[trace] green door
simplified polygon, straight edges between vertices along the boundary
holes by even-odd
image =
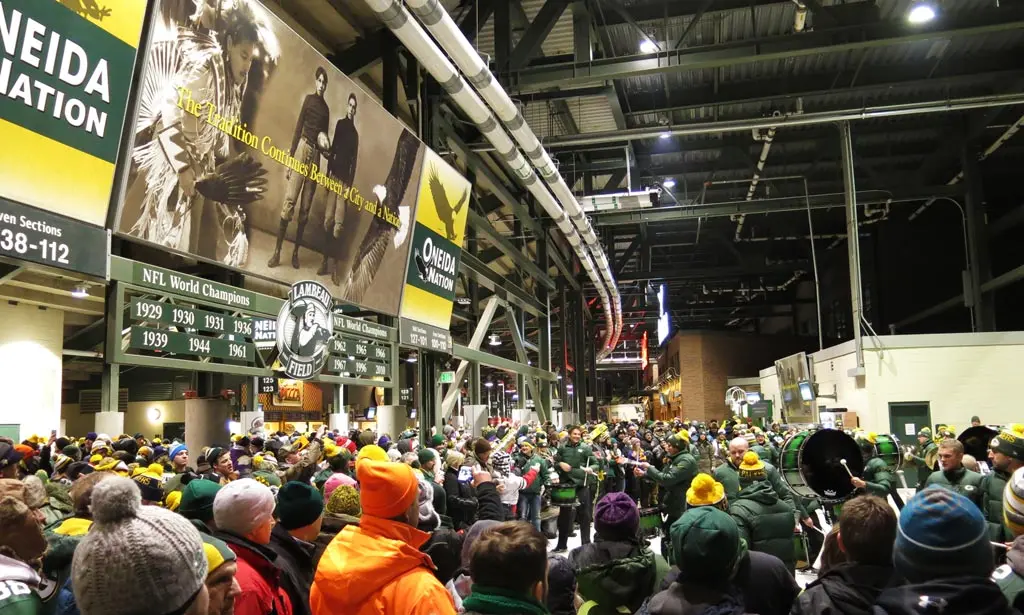
[[[918,445],[916,433],[922,428],[931,425],[929,402],[889,402],[890,432],[898,438],[902,445]],[[911,487],[916,486],[918,479],[918,466],[904,463],[903,468],[907,485]]]

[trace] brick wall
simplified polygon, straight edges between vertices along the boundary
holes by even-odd
[[[662,364],[678,369],[680,397],[676,398],[670,393],[671,416],[703,421],[727,419],[728,409],[723,402],[728,378],[757,377],[760,369],[780,358],[800,351],[813,349],[816,340],[779,336],[763,336],[741,333],[702,331],[678,332],[668,344]]]

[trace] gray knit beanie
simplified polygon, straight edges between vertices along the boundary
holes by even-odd
[[[200,534],[184,517],[157,506],[142,506],[139,488],[131,479],[118,477],[99,482],[92,490],[91,507],[94,524],[75,551],[72,564],[73,587],[81,615],[161,615],[183,612],[195,599],[204,585],[208,567]]]

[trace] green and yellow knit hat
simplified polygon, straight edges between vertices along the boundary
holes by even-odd
[[[208,576],[226,562],[236,561],[237,557],[235,553],[230,549],[226,543],[206,533],[201,533],[203,545],[204,554],[208,564]]]
[[[998,452],[1017,460],[1024,461],[1024,425],[1020,424],[1014,424],[1001,431],[990,443],[990,447],[993,452]]]
[[[1015,537],[1024,534],[1024,468],[1020,468],[1015,471],[1006,484],[1003,495],[1003,515],[1006,526]]]
[[[767,476],[764,462],[761,461],[757,453],[753,451],[747,451],[744,455],[741,465],[739,467],[739,473],[741,481],[750,482],[760,480],[764,480]]]

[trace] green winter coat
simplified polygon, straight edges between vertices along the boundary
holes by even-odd
[[[548,461],[534,451],[534,454],[528,458],[518,452],[514,459],[514,464],[520,471],[522,475],[528,474],[530,466],[536,465],[540,466],[537,477],[531,485],[520,490],[520,493],[535,495],[540,494],[542,486],[548,484],[548,478],[549,466]]]
[[[594,542],[573,550],[567,558],[577,574],[577,592],[584,601],[596,603],[590,613],[615,613],[624,607],[629,614],[637,611],[646,599],[660,590],[663,581],[670,567],[663,557],[654,553],[647,545],[633,542],[605,540],[599,537]]]
[[[558,447],[554,456],[554,465],[558,473],[561,484],[571,484],[578,487],[583,486],[593,487],[597,485],[597,476],[584,472],[583,467],[589,467],[596,472],[599,466],[599,461],[593,454],[592,448],[581,441],[577,446],[572,446],[569,442]],[[571,470],[567,474],[557,465],[563,462],[571,466]]]
[[[994,470],[993,472],[983,476],[981,482],[981,509],[988,523],[990,541],[1004,543],[1013,540],[1012,533],[1006,528],[1003,513],[1003,493],[1010,474],[999,470]]]
[[[936,485],[942,486],[968,498],[984,511],[982,500],[982,475],[962,467],[949,472],[941,470],[933,473],[927,479],[925,487]]]
[[[889,494],[891,490],[893,477],[886,463],[881,459],[877,457],[873,457],[865,464],[863,475],[863,479],[866,484],[865,490],[869,494],[885,499]]]
[[[801,518],[806,518],[807,514],[802,504],[795,498],[793,493],[784,482],[778,470],[772,465],[765,463],[768,483],[779,498],[786,503],[793,509],[800,513]],[[729,462],[718,467],[714,473],[714,478],[723,485],[727,500],[730,504],[737,498],[741,488],[738,469]]]
[[[763,444],[755,444],[750,447],[750,450],[756,452],[761,460],[774,466],[777,466],[778,462],[778,454],[774,446],[770,445],[767,441]]]
[[[682,515],[686,506],[686,492],[697,473],[697,462],[686,449],[672,457],[666,467],[660,471],[653,466],[649,466],[646,471],[646,477],[663,487],[665,491],[664,501],[666,513],[671,517],[678,517]]]
[[[740,532],[740,537],[745,540],[750,550],[763,552],[776,556],[784,562],[792,573],[795,569],[794,528],[794,512],[792,507],[780,499],[767,481],[758,481],[740,491],[736,501],[730,501],[729,512],[736,522]]]

